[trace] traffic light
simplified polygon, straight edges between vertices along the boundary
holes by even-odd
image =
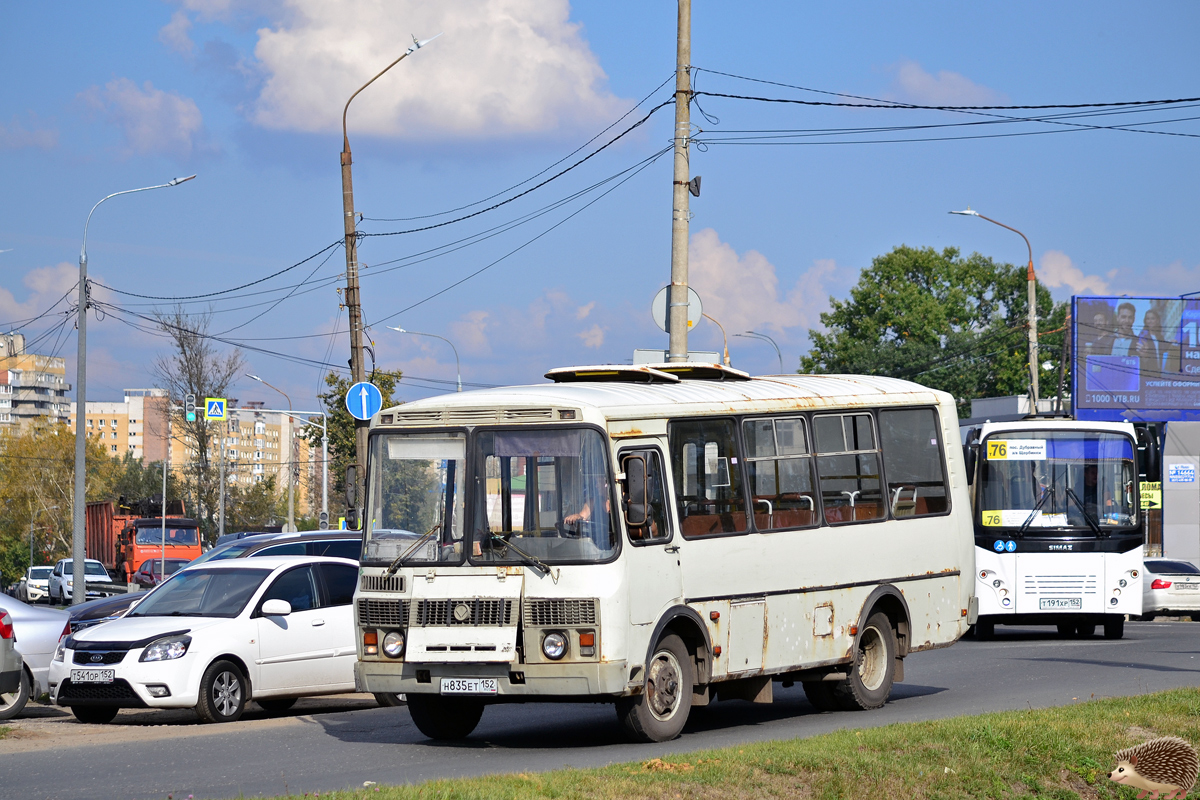
[[[196,418],[196,406],[195,402],[196,398],[194,394],[187,394],[185,400],[185,411],[186,421],[191,422],[195,422]]]

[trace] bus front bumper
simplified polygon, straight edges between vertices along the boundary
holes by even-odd
[[[497,691],[495,695],[478,695],[484,699],[491,697],[516,698],[553,698],[606,696],[615,697],[627,694],[628,669],[625,661],[603,662],[543,664],[449,664],[360,661],[355,664],[356,687],[360,691],[375,693],[440,694],[442,678],[491,678],[496,680]]]

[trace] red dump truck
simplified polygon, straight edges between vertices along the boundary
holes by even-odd
[[[116,582],[127,582],[146,560],[164,556],[168,558],[194,559],[202,553],[197,521],[182,516],[185,510],[181,501],[167,502],[164,540],[162,503],[157,497],[136,503],[104,501],[88,503],[86,511],[86,557],[100,560]]]

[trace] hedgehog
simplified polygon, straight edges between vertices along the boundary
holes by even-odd
[[[1162,737],[1115,753],[1117,766],[1109,775],[1110,779],[1117,783],[1134,787],[1143,790],[1136,796],[1140,800],[1149,794],[1152,800],[1158,800],[1160,792],[1165,800],[1181,800],[1195,785],[1200,766],[1196,752],[1189,743],[1179,737]]]

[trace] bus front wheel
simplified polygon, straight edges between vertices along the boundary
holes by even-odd
[[[681,732],[690,712],[693,689],[692,659],[683,642],[678,636],[671,634],[661,639],[647,667],[644,691],[639,695],[619,699],[616,706],[617,714],[625,735],[635,742],[664,742],[676,738]]]
[[[878,708],[884,705],[890,693],[894,681],[897,650],[896,638],[889,618],[883,612],[876,612],[870,616],[859,635],[854,662],[847,680],[836,685],[835,694],[841,707],[847,710],[865,710]]]
[[[410,714],[415,725],[424,734],[433,740],[456,740],[465,738],[472,733],[480,721],[484,707],[482,701],[460,698],[421,694],[408,694],[407,701]]]

